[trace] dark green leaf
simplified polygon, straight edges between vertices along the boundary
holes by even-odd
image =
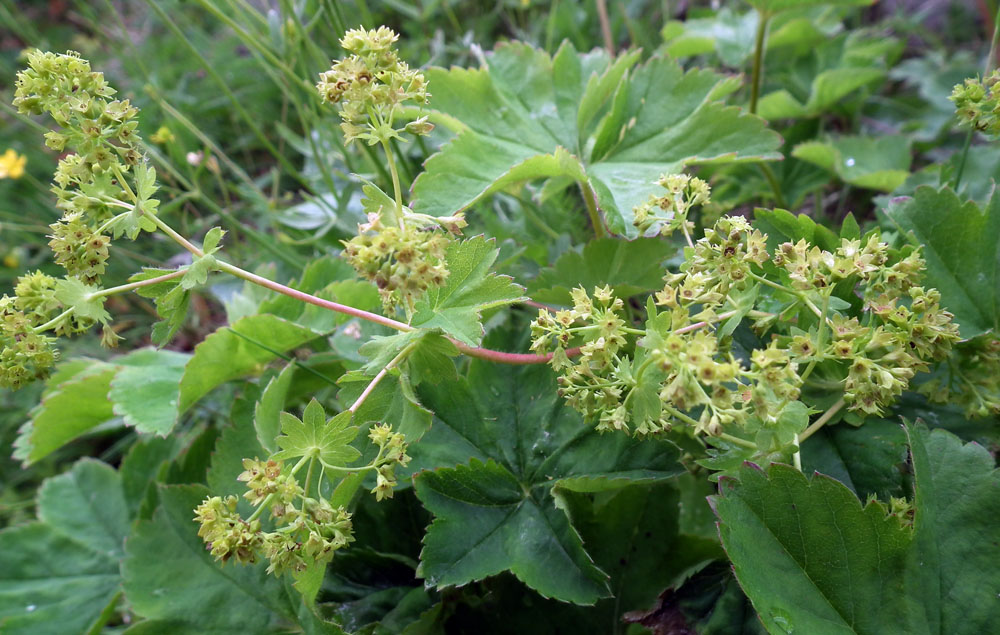
[[[122,566],[125,593],[135,614],[151,620],[163,620],[185,625],[178,632],[226,633],[235,632],[271,633],[279,630],[281,622],[295,621],[294,612],[281,580],[266,573],[263,562],[252,566],[222,565],[214,560],[197,534],[197,524],[191,521],[193,510],[210,492],[202,486],[169,486],[160,488],[161,505],[151,521],[140,521],[126,545],[127,554]]]
[[[473,360],[468,378],[449,384],[421,386],[421,400],[437,414],[434,426],[411,450],[415,467],[438,469],[416,475],[417,496],[437,515],[426,536],[421,571],[436,585],[461,585],[508,569],[543,595],[589,605],[607,593],[606,576],[593,566],[563,512],[556,510],[549,493],[553,485],[577,491],[607,490],[642,481],[654,482],[672,477],[680,471],[676,449],[664,442],[631,440],[623,435],[601,436],[583,424],[578,415],[560,402],[550,369],[544,367],[507,367]],[[522,546],[512,547],[515,535]],[[477,533],[461,530],[473,526]]]
[[[913,244],[918,245],[927,264],[926,285],[940,290],[942,305],[954,314],[962,336],[966,339],[1000,327],[1000,307],[997,300],[1000,295],[1000,197],[995,193],[983,211],[972,201],[962,202],[950,188],[918,187],[913,197],[895,199],[885,211],[885,215]]]
[[[4,633],[40,635],[85,632],[101,615],[119,591],[120,578],[118,569],[129,527],[129,516],[118,474],[106,464],[85,458],[67,472],[44,482],[39,495],[39,521],[0,532],[0,628]]]
[[[951,433],[918,426],[908,428],[915,482],[913,529],[903,525],[876,502],[864,506],[842,483],[818,474],[811,481],[789,465],[773,464],[767,474],[752,465],[741,470],[739,484],[727,483],[720,496],[713,499],[721,521],[720,534],[740,582],[770,632],[873,633],[897,632],[975,634],[989,631],[1000,613],[996,598],[1000,575],[995,564],[1000,555],[1000,544],[995,539],[1000,511],[1000,476],[992,456],[978,444],[965,445]]]
[[[542,270],[530,285],[531,297],[540,302],[564,305],[571,304],[570,289],[581,286],[590,293],[596,287],[611,285],[618,297],[625,298],[663,287],[663,261],[676,251],[676,247],[668,241],[656,238],[642,238],[631,241],[607,238],[590,241],[581,252],[569,251],[561,256],[551,268]]]

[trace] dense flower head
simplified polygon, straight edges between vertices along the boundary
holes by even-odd
[[[401,106],[407,102],[424,105],[429,97],[426,80],[420,71],[411,69],[399,57],[393,46],[399,36],[384,25],[370,31],[363,28],[349,30],[341,40],[341,44],[351,55],[334,63],[330,70],[320,74],[317,89],[325,102],[336,105],[342,119],[341,125],[348,142],[361,139],[373,144],[400,137],[399,131],[404,130],[412,134],[428,134],[433,127],[423,118],[402,127],[396,127],[395,118]]]
[[[1000,134],[1000,70],[999,68],[983,78],[967,79],[961,84],[955,85],[950,99],[954,102],[957,114],[962,124],[990,135]]]
[[[449,274],[445,259],[447,248],[451,240],[449,235],[439,229],[419,225],[405,220],[399,224],[385,224],[381,215],[374,214],[369,217],[369,222],[361,227],[358,235],[344,243],[343,255],[362,277],[372,282],[378,287],[387,311],[394,310],[399,303],[410,305],[416,298],[430,287],[442,285]]]
[[[621,430],[643,435],[681,428],[690,434],[717,437],[742,430],[761,437],[761,454],[776,458],[794,436],[782,431],[805,407],[799,401],[809,380],[838,387],[848,408],[861,415],[882,415],[917,375],[947,357],[960,336],[950,314],[940,307],[940,293],[919,285],[924,264],[917,249],[894,252],[874,234],[862,240],[844,239],[832,252],[798,239],[767,249],[767,237],[741,217],[722,217],[687,251],[679,272],[664,275],[664,285],[647,303],[644,329],[628,323],[622,314],[623,302],[608,288],[572,290],[572,308],[540,312],[532,323],[533,351],[554,353],[551,364],[559,373],[559,389],[563,397],[601,430]],[[735,355],[730,335],[743,318],[765,339],[760,347]],[[663,182],[671,192],[690,189],[692,181],[677,177]],[[572,360],[566,350],[579,345],[579,356]]]
[[[662,236],[668,236],[679,229],[687,236],[695,225],[687,219],[689,212],[696,206],[707,205],[710,201],[711,188],[704,180],[684,174],[664,174],[658,179],[657,184],[668,191],[664,194],[652,194],[646,202],[633,209],[633,224],[644,234],[654,227]]]
[[[242,564],[254,563],[261,555],[269,561],[268,572],[280,574],[289,571],[301,571],[311,562],[329,562],[337,550],[353,541],[351,515],[342,507],[334,508],[326,499],[307,496],[293,474],[281,461],[254,459],[243,459],[244,471],[236,479],[246,484],[248,490],[243,496],[258,510],[246,520],[237,511],[238,500],[236,496],[206,498],[195,510],[194,520],[200,525],[198,534],[216,559],[226,562],[232,559]],[[259,518],[265,509],[269,510],[274,526],[272,531],[267,531]]]

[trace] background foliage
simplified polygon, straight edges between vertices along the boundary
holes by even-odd
[[[191,512],[207,494],[239,494],[240,459],[274,452],[281,410],[299,411],[314,396],[334,413],[353,404],[380,352],[362,345],[390,329],[307,306],[242,282],[213,277],[182,296],[154,286],[109,300],[122,353],[103,350],[97,336],[72,339],[55,374],[44,383],[0,395],[0,629],[12,633],[445,632],[864,633],[986,633],[1000,614],[996,540],[1000,483],[994,466],[1000,435],[995,408],[970,419],[998,378],[975,376],[984,393],[936,406],[914,391],[865,425],[841,412],[802,445],[801,468],[738,466],[716,486],[684,444],[599,434],[557,395],[555,375],[546,366],[510,367],[458,356],[443,339],[420,346],[424,357],[384,381],[354,421],[389,421],[411,441],[411,461],[392,500],[357,499],[353,507],[356,544],[337,554],[310,606],[289,579],[266,575],[265,564],[220,567],[205,550]],[[999,328],[1000,200],[992,194],[1000,168],[1000,147],[987,136],[957,128],[951,87],[997,64],[988,59],[995,7],[989,2],[743,2],[572,1],[133,0],[0,2],[0,148],[27,157],[23,177],[0,179],[0,282],[6,290],[26,270],[52,271],[46,233],[60,215],[47,186],[59,157],[41,144],[42,126],[9,107],[24,48],[79,51],[142,110],[140,130],[161,183],[161,211],[185,237],[224,227],[227,257],[248,269],[344,304],[379,312],[379,295],[337,256],[364,217],[360,176],[390,192],[390,174],[371,147],[345,146],[336,117],[315,97],[315,78],[343,53],[338,40],[348,27],[387,24],[400,33],[401,56],[427,71],[433,135],[393,146],[402,181],[413,189],[415,211],[442,215],[467,206],[471,240],[450,255],[477,283],[455,295],[445,286],[416,306],[415,326],[445,328],[463,343],[523,352],[533,308],[491,306],[497,295],[544,304],[571,305],[570,289],[611,284],[633,324],[644,314],[642,296],[662,287],[662,274],[684,259],[681,242],[639,235],[631,215],[659,174],[687,169],[713,183],[712,203],[692,217],[698,233],[723,214],[746,215],[774,241],[805,239],[824,248],[876,228],[894,250],[919,243],[927,262],[926,285],[938,288],[965,341],[958,349],[975,369],[979,345]],[[115,248],[108,277],[188,263],[191,257],[157,234]],[[763,14],[769,23],[760,89],[752,87],[755,40]],[[158,324],[157,308],[172,301],[187,307],[186,318]],[[748,350],[759,344],[745,327],[732,338]],[[893,498],[910,504],[912,515],[887,513]],[[818,384],[809,402],[829,406]]]

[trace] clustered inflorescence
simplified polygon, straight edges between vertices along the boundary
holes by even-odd
[[[383,144],[392,174],[396,197],[395,204],[386,196],[367,199],[368,221],[359,227],[359,235],[344,243],[344,256],[360,275],[376,284],[380,290],[386,310],[392,311],[400,304],[411,308],[416,297],[429,288],[441,285],[449,274],[444,257],[451,233],[458,233],[465,223],[461,215],[444,218],[436,218],[416,213],[402,205],[400,188],[389,141],[394,139],[403,140],[402,132],[418,135],[428,135],[433,128],[425,115],[398,128],[395,121],[406,103],[425,105],[428,100],[427,83],[421,72],[411,69],[401,60],[393,46],[399,36],[386,26],[369,31],[363,28],[348,30],[340,43],[351,55],[335,62],[330,70],[321,74],[317,88],[323,100],[338,107],[347,141],[364,140],[371,145]]]
[[[333,508],[326,499],[307,496],[293,474],[288,472],[281,461],[244,459],[243,464],[245,471],[237,478],[248,487],[244,496],[258,510],[246,520],[237,511],[238,498],[234,496],[206,498],[196,509],[195,520],[200,523],[199,535],[205,541],[213,556],[224,562],[232,559],[241,564],[254,563],[261,554],[270,562],[268,572],[280,574],[288,570],[301,571],[311,562],[329,562],[337,550],[353,541],[351,515],[342,507]],[[273,531],[265,531],[260,517],[263,509],[269,509],[275,527]]]
[[[964,83],[955,86],[950,99],[954,102],[959,119],[963,124],[990,135],[1000,134],[1000,70],[995,70],[983,79],[966,79]]]
[[[196,508],[194,520],[200,524],[199,534],[214,557],[224,562],[231,560],[244,564],[255,563],[260,556],[269,561],[268,571],[279,575],[287,571],[299,573],[312,564],[324,564],[332,559],[336,551],[353,541],[351,516],[342,505],[335,507],[322,495],[310,496],[310,487],[322,490],[326,472],[375,472],[375,484],[371,491],[378,501],[392,496],[396,484],[395,469],[409,463],[404,434],[393,432],[388,424],[373,424],[367,437],[379,448],[375,459],[368,465],[351,468],[326,462],[332,456],[349,459],[359,454],[348,444],[358,430],[337,419],[327,421],[321,405],[314,401],[306,409],[304,422],[284,412],[283,416],[292,426],[282,430],[294,436],[313,425],[317,427],[304,436],[278,437],[278,444],[289,446],[265,460],[244,458],[244,471],[237,477],[248,488],[243,497],[257,509],[245,519],[237,512],[238,497],[209,496]],[[294,466],[286,468],[284,458],[300,458]],[[296,476],[307,465],[306,478],[300,483]],[[319,480],[313,478],[313,468],[320,466]]]
[[[335,62],[330,70],[321,74],[317,88],[324,101],[337,105],[343,122],[341,126],[348,142],[361,138],[372,145],[392,139],[401,139],[400,130],[419,135],[428,134],[433,127],[424,117],[406,124],[401,128],[394,127],[401,106],[408,102],[424,105],[429,97],[424,76],[420,71],[410,69],[406,62],[400,60],[393,46],[399,36],[389,28],[382,26],[369,31],[362,28],[348,30],[341,40],[341,46],[352,55]]]
[[[634,224],[644,235],[654,226],[662,236],[668,236],[678,229],[688,238],[695,225],[688,218],[689,212],[696,206],[704,205],[709,202],[711,191],[708,183],[701,179],[684,174],[664,174],[656,183],[667,190],[666,194],[659,195],[651,194],[648,201],[634,208]]]
[[[57,263],[67,271],[65,279],[57,279],[38,272],[21,277],[16,284],[14,297],[0,297],[0,345],[0,387],[16,388],[47,375],[57,358],[54,339],[42,333],[49,330],[60,336],[83,332],[98,322],[105,322],[104,344],[114,344],[118,337],[107,326],[107,317],[98,304],[89,310],[74,310],[92,299],[107,265],[111,235],[138,232],[138,227],[153,228],[147,221],[135,220],[135,207],[121,200],[128,197],[137,200],[121,174],[129,169],[144,169],[138,143],[136,109],[126,100],[112,100],[114,92],[101,73],[92,71],[88,62],[75,53],[58,54],[36,51],[28,53],[29,68],[18,73],[14,104],[22,114],[49,114],[63,130],[46,132],[46,145],[59,152],[72,151],[59,161],[52,189],[65,216],[51,226],[50,244]],[[115,206],[131,209],[131,213],[113,215]],[[147,200],[155,189],[148,183],[143,192]],[[155,211],[156,201],[147,201],[148,212]]]
[[[534,351],[554,351],[552,366],[560,372],[559,385],[568,402],[604,430],[614,429],[649,434],[681,426],[695,433],[718,437],[743,428],[758,429],[777,424],[791,403],[797,402],[807,382],[841,391],[848,408],[862,415],[881,414],[907,387],[914,375],[946,357],[959,336],[950,314],[939,306],[939,292],[919,286],[923,262],[917,250],[894,253],[873,234],[864,240],[844,240],[832,253],[801,240],[769,249],[766,236],[739,217],[724,217],[688,250],[680,272],[665,276],[665,286],[648,302],[645,329],[631,328],[622,315],[623,302],[609,288],[573,290],[573,308],[553,313],[542,309],[532,325]],[[763,340],[750,353],[738,353],[730,335],[745,317]],[[675,205],[669,223],[680,228],[687,222],[684,210]],[[565,350],[582,341],[578,358],[570,359]],[[649,218],[640,211],[635,218],[640,227]],[[667,176],[660,183],[681,183]]]

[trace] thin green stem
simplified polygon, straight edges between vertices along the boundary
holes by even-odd
[[[402,193],[398,173],[394,156],[392,149],[389,143],[383,139],[382,145],[386,155],[387,161],[391,176],[394,193],[395,206],[394,222],[402,225],[403,221],[403,214]]]
[[[756,450],[757,446],[752,442],[735,436],[724,432],[722,432],[716,437],[744,448]]]
[[[762,82],[764,53],[766,41],[766,35],[768,23],[770,16],[767,12],[761,11],[759,15],[756,35],[751,80],[751,95],[749,107],[750,114],[756,114],[759,100],[760,88]]]
[[[699,426],[699,422],[691,417],[683,413],[674,407],[664,403],[662,405],[663,409],[676,418],[688,424],[697,428]]]
[[[313,474],[313,472],[316,461],[314,457],[310,456],[310,458],[303,487],[303,498],[308,497]]]
[[[842,409],[845,404],[844,398],[841,398],[802,433],[798,436],[799,444],[810,437],[827,423]]]
[[[260,517],[265,508],[269,508],[271,503],[277,495],[277,493],[271,493],[259,504],[257,508],[246,520],[247,524]],[[291,476],[295,475],[307,461],[310,461],[314,458],[311,452],[302,457],[290,471]]]
[[[91,300],[117,294],[175,279],[182,276],[186,273],[186,269],[180,269],[156,277],[104,289],[90,295]]]
[[[758,167],[768,182],[774,196],[774,205],[783,209],[787,207],[787,203],[783,196],[782,190],[774,172],[768,164],[764,163],[757,163]]]
[[[816,350],[814,353],[814,358],[809,364],[801,376],[801,380],[804,381],[809,377],[821,357],[825,342],[827,331],[827,315],[829,308],[829,304],[833,289],[831,288],[823,295],[822,313],[818,327]]]
[[[415,341],[406,346],[384,367],[378,372],[354,403],[347,409],[353,413],[361,406],[387,374],[407,357],[417,346],[419,342]]]
[[[766,278],[750,272],[748,275],[753,279],[766,285],[781,291],[795,296],[801,301],[818,317],[822,318],[823,314],[819,308],[806,296],[801,292],[770,280]]]
[[[968,154],[974,134],[974,129],[970,129],[965,138],[961,152],[953,186],[953,189],[957,192],[960,186],[965,167]]]
[[[247,124],[260,142],[282,166],[282,168],[303,185],[308,187],[308,182],[305,178],[295,167],[271,142],[256,123],[253,116],[245,110],[241,102],[232,91],[227,83],[215,69],[214,65],[207,60],[180,28],[164,10],[156,0],[146,0],[146,4],[155,12],[167,27],[188,49],[198,60],[201,66],[224,93],[234,109]]]
[[[588,214],[591,223],[596,237],[599,238],[605,237],[607,233],[600,215],[597,205],[597,198],[596,193],[591,185],[588,181],[580,182],[580,186]]]
[[[51,320],[41,325],[37,326],[32,329],[34,333],[40,333],[56,326],[63,320],[74,312],[74,308],[70,307]]]
[[[192,254],[196,257],[200,258],[204,256],[204,252],[174,230],[155,214],[146,214],[147,218],[151,219],[157,227]]]
[[[249,33],[229,16],[223,12],[211,0],[194,0],[201,6],[233,30],[242,41],[249,47],[254,49],[271,64],[297,83],[304,87],[308,92],[314,92],[314,87],[311,82],[299,76],[297,72],[288,66],[281,60],[266,46],[262,43],[263,39]]]
[[[409,332],[418,330],[409,325],[390,318],[342,304],[330,301],[295,289],[242,269],[225,261],[217,260],[217,265],[220,270],[251,283],[313,305],[382,325],[398,331]],[[471,346],[450,337],[448,339],[465,355],[495,362],[515,365],[544,364],[552,359],[552,353],[539,355],[535,354],[509,353]],[[198,258],[205,254],[198,248],[175,231],[161,219],[154,215],[147,215],[165,233]],[[579,354],[579,347],[566,350],[567,357]]]

